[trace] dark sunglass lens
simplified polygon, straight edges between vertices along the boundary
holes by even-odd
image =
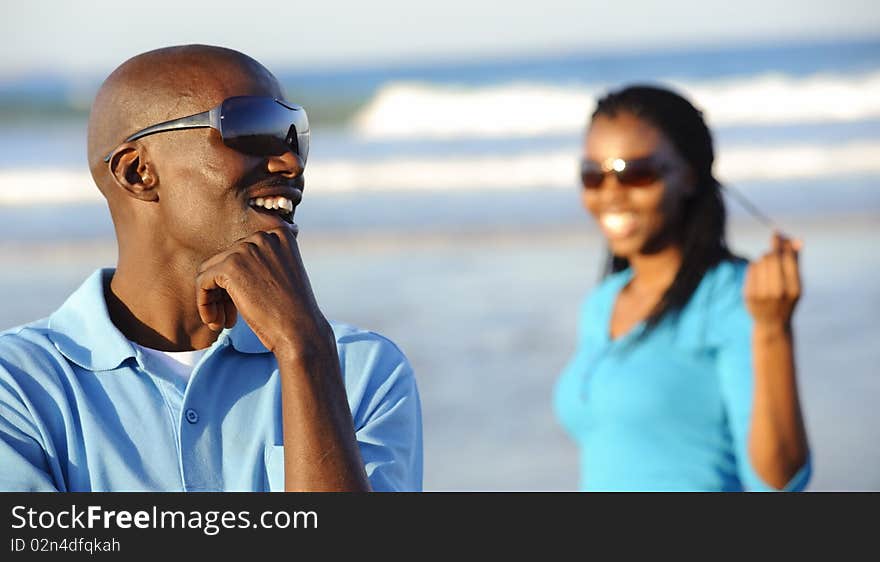
[[[622,185],[639,187],[649,185],[657,181],[660,177],[660,173],[658,167],[649,162],[643,162],[636,161],[632,162],[627,162],[626,167],[617,174],[618,180]]]
[[[307,129],[303,134],[298,132],[296,124],[290,124],[285,140],[285,144],[302,158],[303,162],[307,161],[309,149],[310,133]]]
[[[306,124],[305,134],[299,132],[295,126],[299,113],[305,114],[303,110],[293,110],[276,102],[272,98],[256,97],[234,97],[226,100],[223,105],[221,125],[224,143],[234,149],[244,153],[255,155],[277,155],[293,149],[304,161],[307,157],[308,143],[308,129]]]
[[[604,173],[598,165],[592,162],[583,162],[581,166],[581,180],[583,188],[592,189],[600,187],[604,179]]]
[[[582,172],[581,177],[583,187],[589,189],[595,189],[600,187],[603,181],[604,177],[604,173],[600,171],[585,171],[587,172]]]
[[[289,127],[285,140],[285,144],[293,149],[297,154],[301,154],[299,149],[299,145],[297,135],[296,126],[292,124]]]
[[[224,138],[224,142],[227,146],[245,154],[260,156],[275,156],[283,154],[293,149],[280,139],[273,135],[247,135],[228,138]]]

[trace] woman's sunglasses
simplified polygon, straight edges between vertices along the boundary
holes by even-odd
[[[666,165],[654,163],[652,156],[632,160],[610,159],[603,164],[587,159],[581,160],[581,179],[583,187],[591,190],[600,188],[607,174],[615,174],[619,184],[624,187],[642,187],[650,185],[659,180],[669,169]],[[741,193],[730,186],[726,186],[719,184],[719,188],[733,197],[754,217],[769,228],[782,232],[781,228],[770,218],[762,212]]]
[[[638,159],[626,160],[619,158],[610,159],[602,164],[585,158],[581,162],[581,178],[582,186],[586,189],[596,189],[600,188],[608,174],[614,174],[619,184],[625,187],[641,187],[650,185],[659,180],[666,171],[666,166],[655,162],[652,156]]]
[[[300,156],[305,164],[309,152],[310,134],[308,118],[304,109],[300,106],[270,97],[250,96],[229,97],[216,107],[204,112],[159,123],[143,129],[126,138],[121,145],[149,135],[168,131],[201,128],[212,128],[218,130],[225,145],[242,153],[259,156],[278,155],[291,150]],[[105,157],[104,162],[110,162],[115,149]]]

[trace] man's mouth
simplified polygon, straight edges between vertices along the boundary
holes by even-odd
[[[265,197],[257,197],[248,200],[248,204],[258,212],[270,214],[278,216],[287,222],[292,224],[293,220],[293,212],[295,205],[292,200],[284,196],[269,196]]]

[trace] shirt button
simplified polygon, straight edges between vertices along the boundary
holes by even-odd
[[[185,417],[188,422],[192,424],[196,424],[199,419],[199,415],[195,410],[190,408],[185,411]]]

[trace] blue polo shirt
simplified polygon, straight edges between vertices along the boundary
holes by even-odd
[[[629,269],[608,276],[586,300],[581,311],[577,351],[561,375],[555,389],[555,406],[560,422],[580,447],[581,485],[583,490],[604,491],[626,490],[703,491],[773,490],[755,471],[748,455],[748,437],[753,406],[752,321],[741,296],[747,263],[740,261],[725,261],[708,271],[681,313],[667,316],[647,334],[643,322],[618,339],[610,339],[610,320],[617,297],[633,275]],[[811,474],[809,460],[783,488],[789,490],[803,490]]]
[[[285,489],[280,380],[277,361],[242,319],[223,332],[195,366],[189,381],[170,375],[155,358],[136,349],[111,322],[104,298],[103,283],[113,275],[113,269],[97,270],[51,317],[0,333],[0,490],[37,491],[279,491]],[[422,484],[422,441],[420,404],[414,374],[405,356],[391,341],[377,334],[341,324],[332,324],[358,444],[372,488],[378,491],[420,491]]]

